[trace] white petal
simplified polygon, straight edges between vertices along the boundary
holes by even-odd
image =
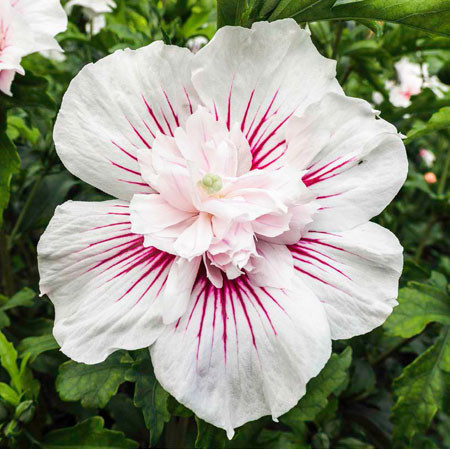
[[[111,353],[119,349],[135,349],[147,347],[157,338],[163,327],[161,314],[162,302],[159,294],[175,257],[143,246],[143,237],[131,233],[127,202],[108,201],[101,203],[68,202],[59,207],[38,245],[38,256],[41,293],[48,295],[55,307],[55,320],[54,335],[63,352],[76,361],[86,363],[99,363]]]
[[[232,281],[224,280],[224,288],[216,289],[206,280],[198,283],[193,293],[187,312],[176,326],[170,326],[150,349],[156,376],[163,387],[180,402],[192,410],[200,418],[227,431],[229,438],[234,434],[233,429],[247,422],[269,414],[275,419],[293,407],[304,394],[307,381],[318,374],[328,359],[331,347],[328,323],[321,304],[305,286],[298,282],[291,291],[254,288],[245,277]]]
[[[84,68],[71,83],[64,97],[61,109],[55,126],[54,137],[57,151],[65,166],[76,176],[102,190],[121,199],[129,200],[134,193],[145,193],[153,191],[142,178],[136,155],[138,148],[147,149],[152,146],[154,135],[159,132],[170,135],[178,124],[182,125],[198,102],[190,82],[190,62],[193,54],[187,49],[165,45],[161,42],[155,42],[147,47],[134,51],[130,50],[120,51]]]
[[[186,258],[191,259],[194,257],[202,255],[209,248],[212,238],[212,232],[211,219],[209,215],[201,212],[193,223],[180,234],[174,245],[175,250],[177,255]]]
[[[385,121],[377,118],[370,104],[364,101],[335,94],[329,94],[320,102],[310,106],[302,117],[292,119],[288,136],[288,151],[280,163],[308,170],[302,179],[316,196],[321,211],[314,217],[314,230],[334,231],[347,229],[366,222],[381,212],[397,194],[406,179],[407,171],[407,161],[405,148],[400,136],[394,127]]]
[[[218,30],[213,39],[193,57],[193,83],[206,106],[217,111],[219,119],[227,124],[230,129],[237,122],[249,141],[253,156],[253,168],[262,168],[280,156],[284,149],[284,125],[292,113],[300,113],[311,103],[319,100],[327,92],[343,92],[335,79],[335,61],[328,60],[321,56],[311,41],[310,34],[301,29],[293,19],[288,19],[270,23],[260,22],[254,23],[251,29],[236,27],[224,27]]]
[[[350,230],[338,233],[311,232],[297,244],[290,247],[298,274],[322,302],[327,312],[333,339],[343,339],[366,333],[381,325],[390,314],[397,303],[398,283],[403,264],[402,249],[396,237],[389,231],[376,224],[370,222]]]
[[[291,288],[295,273],[292,255],[289,250],[285,245],[281,245],[260,241],[257,244],[257,249],[259,256],[252,261],[255,269],[248,274],[249,279],[252,284],[260,287],[264,287],[268,286],[285,289]]]
[[[14,9],[18,11],[22,18],[28,24],[28,32],[32,33],[34,42],[33,47],[33,51],[53,50],[60,50],[60,46],[54,38],[58,34],[66,30],[67,26],[67,16],[59,0],[17,0],[13,2]]]
[[[201,257],[197,257],[189,261],[183,258],[177,257],[171,267],[169,273],[164,289],[163,297],[164,303],[163,320],[165,324],[169,324],[177,320],[186,311],[201,261]]]
[[[154,194],[142,195],[138,194],[134,195],[130,203],[130,214],[132,226],[131,225],[132,232],[140,234],[147,234],[156,233],[162,230],[185,221],[193,216],[193,215],[181,210],[177,209],[172,206],[159,194]]]

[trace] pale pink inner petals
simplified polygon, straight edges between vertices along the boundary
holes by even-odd
[[[132,231],[145,236],[144,243],[188,260],[203,256],[206,264],[206,271],[214,285],[221,285],[222,280],[217,268],[230,280],[255,270],[255,281],[262,282],[264,271],[271,271],[270,264],[262,263],[264,248],[270,248],[271,244],[262,242],[258,252],[258,239],[281,239],[279,243],[292,243],[298,240],[307,229],[315,209],[313,205],[314,197],[301,179],[304,172],[286,167],[281,167],[276,170],[260,170],[252,167],[251,143],[257,136],[263,124],[257,124],[250,137],[245,137],[241,130],[243,125],[224,122],[201,106],[186,121],[184,127],[177,127],[170,136],[157,131],[152,150],[140,149],[136,155],[142,175],[157,193],[148,195],[134,195],[130,206]],[[284,278],[294,276],[292,270]],[[291,260],[282,265],[288,267]],[[268,111],[264,116],[270,116]]]

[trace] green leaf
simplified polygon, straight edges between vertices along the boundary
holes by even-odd
[[[397,400],[392,410],[392,420],[394,424],[393,438],[399,448],[408,447],[411,440],[415,434],[425,432],[437,411],[443,406],[445,392],[450,384],[450,328],[445,328],[444,333],[435,344],[418,357],[402,371],[401,375],[394,382],[393,387]]]
[[[33,144],[35,144],[39,138],[40,134],[39,130],[35,127],[29,128],[22,117],[12,115],[8,115],[7,122],[7,133],[11,140],[14,140],[20,136],[29,141]]]
[[[298,22],[306,22],[336,19],[348,20],[353,19],[362,19],[377,20],[398,23],[433,33],[450,36],[450,0],[373,0],[345,2],[333,0],[281,0],[276,8],[268,19],[272,21],[293,16]]]
[[[28,337],[22,340],[18,346],[18,350],[21,357],[28,355],[30,358],[30,362],[33,362],[36,358],[36,357],[45,352],[57,349],[59,348],[59,345],[51,334],[41,336],[33,337]]]
[[[408,133],[406,143],[423,136],[437,131],[450,129],[450,107],[444,107],[437,112],[433,114],[429,121],[425,124],[418,127],[415,127]]]
[[[18,172],[20,168],[20,159],[15,146],[6,134],[6,115],[0,107],[0,226],[2,223],[2,216],[3,211],[7,206],[9,202],[9,191],[12,175]],[[1,92],[0,95],[4,96]]]
[[[12,384],[15,389],[18,393],[22,393],[22,387],[20,377],[20,373],[17,364],[17,353],[12,343],[9,342],[4,335],[0,331],[0,361],[2,366],[8,373],[11,379]]]
[[[346,381],[348,377],[348,371],[351,363],[352,355],[352,351],[349,346],[340,354],[333,354],[323,369],[318,376],[310,380],[307,386],[306,394],[299,402],[296,407],[280,418],[283,423],[288,425],[294,429],[301,422],[314,420],[317,414],[327,406],[328,402],[328,396],[339,389]]]
[[[116,431],[112,431],[104,428],[104,422],[102,418],[97,416],[88,419],[74,426],[53,431],[46,435],[42,444],[42,449],[134,449],[138,447],[137,443],[125,437],[123,433]]]
[[[92,408],[98,407],[103,408],[108,402],[111,397],[115,395],[119,387],[125,380],[125,375],[130,367],[128,363],[122,363],[122,353],[113,353],[108,359],[101,363],[93,365],[88,365],[69,361],[60,366],[59,372],[56,381],[56,388],[62,400],[67,401],[76,401],[80,400],[83,407]]]
[[[12,86],[12,97],[1,98],[2,100],[7,107],[32,107],[45,108],[53,110],[57,107],[54,101],[48,93],[48,81],[42,77],[35,75],[28,70],[25,76],[16,77]]]
[[[197,426],[197,435],[195,443],[195,449],[226,449],[228,441],[225,431],[205,422],[197,417],[195,417]]]
[[[17,307],[21,306],[26,307],[30,307],[34,305],[34,300],[36,296],[35,292],[29,288],[25,287],[0,306],[0,311],[5,311]]]
[[[0,397],[6,401],[7,402],[15,406],[17,406],[20,402],[20,395],[13,389],[8,385],[6,383],[0,382]]]
[[[433,286],[416,282],[410,282],[407,287],[400,290],[398,299],[399,304],[384,325],[384,328],[388,335],[408,338],[421,332],[429,322],[438,322],[446,325],[450,325],[450,297],[446,291]]]
[[[217,0],[217,27],[219,28],[226,25],[242,25],[242,18],[245,8],[246,4],[246,0]]]
[[[156,445],[161,435],[165,425],[170,419],[170,414],[168,408],[168,401],[169,395],[160,385],[155,377],[152,365],[148,355],[146,353],[145,357],[140,357],[127,374],[126,379],[135,383],[134,403],[137,407],[141,408],[145,419],[146,426],[150,433],[150,446]]]

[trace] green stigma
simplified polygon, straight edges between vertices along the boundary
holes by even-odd
[[[201,185],[206,191],[209,194],[217,193],[218,192],[222,189],[223,185],[222,181],[220,176],[210,173],[206,173],[203,177],[200,183]]]

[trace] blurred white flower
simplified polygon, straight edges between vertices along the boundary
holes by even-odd
[[[419,64],[410,62],[407,58],[403,58],[394,65],[397,73],[398,82],[390,81],[386,81],[386,88],[389,92],[389,100],[394,106],[401,107],[408,107],[411,103],[411,97],[420,94],[424,88],[430,88],[439,98],[449,89],[445,84],[441,83],[437,77],[429,75],[428,64]]]
[[[374,104],[378,105],[382,103],[384,99],[384,98],[381,92],[375,91],[372,95],[372,100]]]
[[[67,28],[67,17],[61,5],[59,0],[0,0],[0,91],[11,96],[11,85],[16,73],[23,75],[25,73],[20,63],[23,57],[32,53],[45,50],[62,51],[54,36]]]
[[[420,149],[419,151],[419,155],[427,167],[431,167],[434,163],[436,159],[436,158],[433,152],[429,150],[425,149]]]
[[[64,53],[60,51],[56,50],[45,50],[40,52],[41,55],[46,58],[57,62],[63,62],[67,59]]]
[[[195,36],[197,37],[190,38],[186,43],[187,48],[189,48],[193,53],[197,53],[201,48],[207,44],[208,40],[205,36]]]
[[[67,3],[65,8],[68,14],[70,14],[74,6],[78,6],[82,7],[82,11],[88,22],[86,25],[86,32],[93,35],[97,34],[106,26],[106,19],[104,14],[112,12],[116,5],[116,3],[112,0],[71,0]]]

